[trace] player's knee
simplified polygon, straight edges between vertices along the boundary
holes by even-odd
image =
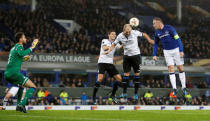
[[[36,89],[37,88],[35,84],[32,82],[31,83],[30,88],[32,88]]]
[[[122,77],[120,75],[118,81],[122,82]]]
[[[178,67],[177,65],[177,68],[179,72],[184,71],[184,69],[183,65],[179,65]]]
[[[134,76],[139,76],[141,74],[139,73],[134,73]]]
[[[128,73],[124,73],[124,76],[130,76],[130,75],[129,71]]]
[[[118,74],[114,76],[117,81],[121,82],[122,80],[122,78],[120,74]]]
[[[102,82],[103,80],[103,74],[98,74],[98,79],[97,80],[98,82]]]
[[[98,78],[97,82],[98,80],[98,82],[102,82],[103,78]]]
[[[170,72],[174,72],[174,66],[168,66],[169,73]]]
[[[5,100],[6,98],[8,100],[12,95],[13,94],[9,93],[5,96]]]
[[[37,88],[36,85],[33,85],[32,88],[36,89]]]

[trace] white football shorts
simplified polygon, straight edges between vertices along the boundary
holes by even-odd
[[[179,48],[174,48],[176,49],[168,50],[163,50],[164,55],[167,66],[176,65],[174,64],[179,65],[183,65],[184,63],[184,58],[181,58],[180,55]]]
[[[13,95],[11,96],[15,96],[17,93],[19,89],[19,87],[11,87],[9,91],[7,92]],[[23,92],[26,92],[26,88],[24,88]]]

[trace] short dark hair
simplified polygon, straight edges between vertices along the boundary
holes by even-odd
[[[163,23],[162,19],[159,17],[154,17],[153,20],[160,21],[162,23]]]
[[[25,34],[22,32],[17,32],[15,35],[15,42],[19,42],[20,38]]]
[[[113,29],[109,29],[111,30],[108,30],[107,34],[109,35],[111,32],[115,32],[115,30]]]

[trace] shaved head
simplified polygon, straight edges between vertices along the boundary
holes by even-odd
[[[130,35],[132,28],[130,24],[125,24],[123,28],[123,32],[126,37],[128,37]]]

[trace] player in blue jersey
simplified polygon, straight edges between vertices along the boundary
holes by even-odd
[[[12,97],[13,97],[17,94],[18,94],[17,103],[17,104],[20,103],[20,102],[24,97],[26,90],[26,88],[23,89],[22,87],[19,87],[13,84],[9,83],[8,84],[8,85],[6,89],[5,90],[6,95],[5,96],[3,101],[3,105],[2,109],[5,110],[9,99]],[[26,71],[21,70],[21,72],[24,76],[28,76],[27,75]],[[17,108],[16,109],[17,111],[21,111]],[[23,93],[21,97],[21,91],[22,93]],[[22,90],[24,91],[22,92],[21,90]]]
[[[186,87],[186,81],[184,69],[183,65],[184,63],[184,58],[183,60],[184,55],[183,48],[180,37],[179,36],[175,29],[172,26],[168,25],[164,25],[162,19],[157,17],[153,19],[153,27],[156,29],[155,34],[155,41],[153,49],[153,59],[156,60],[157,60],[157,51],[159,43],[161,43],[163,50],[164,55],[168,68],[170,81],[173,89],[174,90],[173,92],[174,96],[177,92],[176,81],[174,66],[176,63],[179,73],[179,77],[182,85],[182,89],[183,89],[185,95],[187,94]]]

